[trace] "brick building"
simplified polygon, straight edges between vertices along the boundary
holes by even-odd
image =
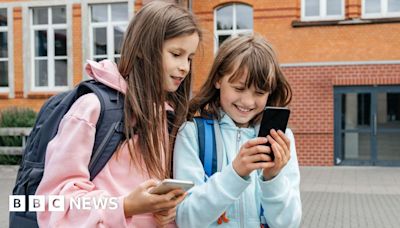
[[[205,32],[204,41],[194,63],[194,93],[203,83],[218,45],[231,35],[240,33],[257,32],[265,36],[273,45],[278,54],[280,62],[294,90],[294,97],[291,105],[292,115],[289,123],[295,134],[300,165],[400,165],[400,0],[246,0],[240,1],[218,0],[182,0],[177,2],[190,8],[197,16]],[[0,0],[0,109],[15,105],[32,107],[37,110],[49,96],[69,88],[86,78],[82,73],[85,60],[109,58],[118,60],[119,46],[126,25],[137,10],[150,0],[34,0]]]

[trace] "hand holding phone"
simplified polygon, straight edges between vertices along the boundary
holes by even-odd
[[[258,136],[259,137],[265,137],[270,134],[271,129],[275,129],[276,131],[280,130],[283,132],[285,132],[288,122],[290,114],[290,110],[288,108],[282,107],[272,107],[268,106],[264,109]],[[269,155],[271,158],[273,162],[274,159],[274,155],[272,151]],[[272,145],[268,142],[267,142],[266,146],[270,146]]]
[[[190,181],[186,181],[173,179],[164,179],[163,181],[159,183],[156,187],[152,188],[149,192],[153,194],[164,194],[169,192],[175,189],[182,189],[185,191],[187,191],[194,186],[194,183]]]

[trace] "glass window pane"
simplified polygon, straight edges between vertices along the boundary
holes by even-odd
[[[94,4],[96,5],[91,5],[91,21],[94,22],[106,22],[108,17],[107,10],[107,5],[105,4]]]
[[[107,29],[105,28],[94,28],[93,31],[94,52],[95,55],[98,55],[107,54]]]
[[[66,56],[67,54],[67,49],[66,34],[66,30],[64,29],[56,29],[58,30],[54,30],[54,39],[55,37],[54,44],[54,50],[55,56]]]
[[[48,8],[44,7],[39,7],[41,8],[33,8],[33,24],[48,24]]]
[[[352,93],[342,94],[342,111],[343,109],[342,118],[342,129],[370,129],[370,115],[371,95],[367,93],[363,94]]]
[[[367,133],[352,132],[350,133],[344,133],[343,132],[342,137],[344,156],[345,159],[367,160],[371,160],[371,148],[370,144],[371,140],[371,135],[369,132]]]
[[[341,15],[342,13],[342,0],[331,0],[327,1],[327,15]]]
[[[39,31],[41,30],[33,32],[35,33],[34,39],[35,37],[35,56],[47,56],[47,31],[45,30]]]
[[[319,16],[320,14],[320,0],[304,0],[305,2],[305,16]]]
[[[400,0],[389,0],[388,5],[388,12],[400,12]]]
[[[116,64],[118,64],[120,60],[120,57],[115,57],[114,59]]]
[[[378,160],[400,161],[400,153],[399,151],[400,145],[400,93],[388,93],[382,92],[377,94],[377,152]],[[384,132],[388,130],[396,132]]]
[[[377,96],[377,125],[378,129],[394,129],[399,128],[400,130],[400,93],[378,93]]]
[[[0,87],[8,87],[8,61],[0,61]]]
[[[118,26],[114,27],[114,49],[115,47],[114,53],[116,54],[120,54],[121,52],[121,47],[124,33],[125,29],[125,26]]]
[[[55,86],[67,86],[67,60],[55,60]]]
[[[55,6],[57,7],[52,7],[52,23],[55,24],[65,24],[66,22],[66,10],[65,6]]]
[[[377,156],[378,160],[399,161],[400,161],[400,154],[399,150],[400,146],[400,132],[395,132],[397,133],[378,133],[377,138],[377,152],[378,150]]]
[[[380,1],[382,0],[365,0],[365,12],[368,13],[380,13],[381,11],[381,3]]]
[[[230,35],[222,35],[218,36],[218,46],[222,46],[221,45],[224,41],[230,37]]]
[[[220,8],[220,9],[217,10],[217,30],[229,30],[233,29],[233,6],[231,5]]]
[[[35,60],[35,86],[48,86],[48,73],[47,60]]]
[[[0,58],[7,58],[8,56],[8,45],[7,32],[0,32]]]
[[[112,21],[128,21],[128,7],[127,3],[118,3],[116,4],[111,4],[111,13]]]
[[[236,5],[236,13],[237,29],[253,29],[253,8],[246,5]]]
[[[7,26],[7,9],[0,9],[0,26]]]

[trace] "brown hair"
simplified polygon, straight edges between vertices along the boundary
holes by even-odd
[[[220,90],[215,87],[216,82],[220,80],[225,76],[230,76],[229,82],[233,82],[239,79],[247,69],[247,78],[245,84],[246,88],[250,88],[253,84],[257,90],[270,92],[266,106],[285,106],[290,103],[292,96],[292,91],[290,86],[279,66],[276,56],[270,44],[261,36],[257,34],[248,34],[229,38],[220,46],[207,80],[202,86],[197,94],[190,102],[189,111],[187,118],[191,120],[195,114],[199,114],[204,117],[210,117],[219,119],[220,97]],[[253,119],[256,121],[261,117],[259,115]]]
[[[131,21],[125,33],[120,60],[118,67],[122,76],[126,78],[128,87],[126,92],[124,112],[125,118],[125,132],[128,139],[132,138],[134,134],[138,135],[141,154],[134,153],[135,145],[128,144],[129,149],[132,160],[138,164],[139,159],[143,159],[150,177],[165,178],[171,175],[171,147],[167,143],[168,135],[165,131],[166,123],[166,111],[164,105],[166,101],[174,108],[176,113],[185,114],[181,117],[177,116],[172,124],[177,127],[182,123],[187,112],[190,93],[190,87],[192,75],[190,71],[176,92],[169,93],[164,90],[164,81],[162,63],[162,51],[164,42],[169,39],[185,35],[197,33],[201,39],[201,32],[193,14],[186,9],[175,4],[158,1],[154,1],[143,6]],[[166,159],[162,164],[162,157]]]

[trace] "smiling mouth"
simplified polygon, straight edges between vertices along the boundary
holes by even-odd
[[[182,77],[171,76],[171,78],[180,82],[183,81],[184,78]]]
[[[244,112],[249,112],[253,110],[254,109],[243,108],[236,105],[235,106],[239,111]]]

